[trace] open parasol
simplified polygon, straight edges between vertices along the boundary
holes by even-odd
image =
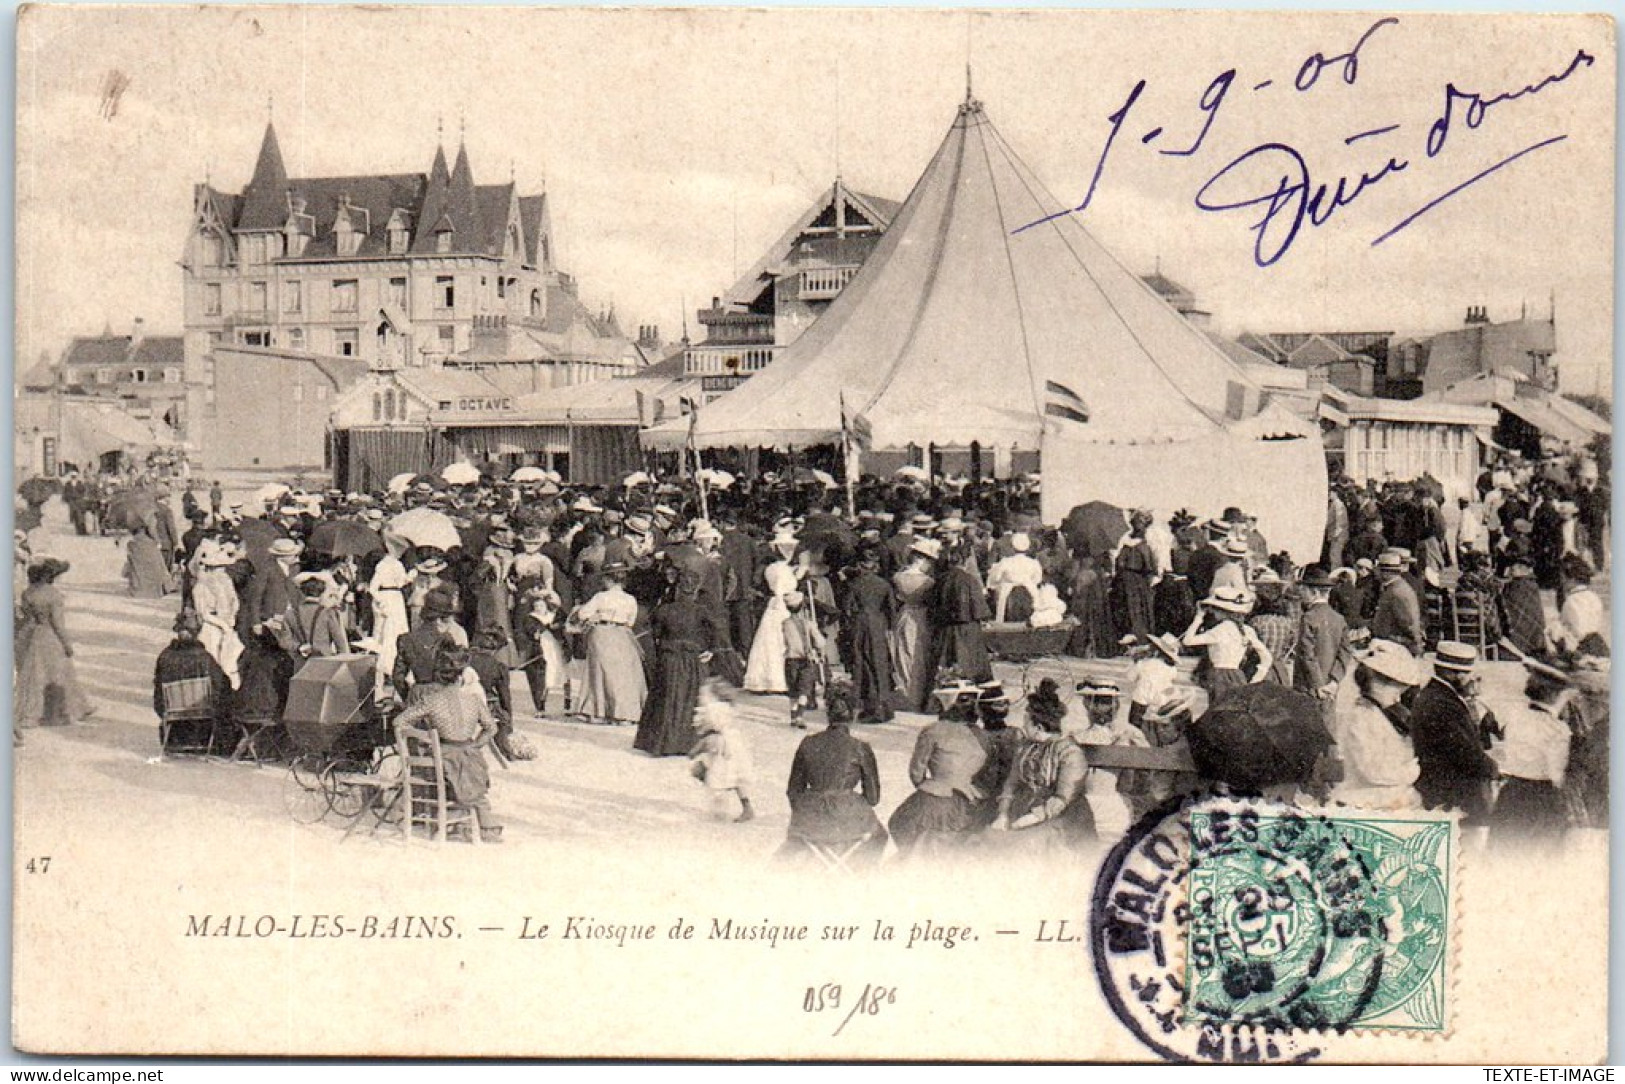
[[[710,488],[724,490],[730,488],[736,480],[734,475],[724,470],[712,468],[704,468],[696,472],[696,478]]]
[[[480,472],[472,463],[457,462],[447,465],[441,472],[441,478],[447,483],[453,485],[468,485],[478,483],[481,478]]]
[[[156,500],[150,492],[139,488],[117,493],[109,499],[103,517],[104,524],[110,528],[135,530],[158,515]]]
[[[404,494],[410,487],[416,475],[412,472],[405,472],[393,476],[388,482],[386,488],[388,493],[397,494]]]
[[[1062,521],[1061,529],[1074,551],[1093,557],[1109,555],[1128,531],[1127,517],[1122,509],[1105,502],[1093,501],[1074,507]]]
[[[443,550],[448,550],[461,544],[461,539],[453,521],[443,513],[426,507],[420,507],[403,512],[390,521],[388,530],[414,545],[434,547]]]
[[[286,485],[281,483],[269,483],[254,491],[250,499],[269,506],[279,502],[284,495],[290,492],[290,488]]]
[[[546,471],[540,467],[532,466],[525,466],[517,469],[510,475],[510,481],[523,484],[540,483],[548,480]]]
[[[906,465],[894,471],[894,477],[912,482],[928,483],[930,479],[929,473],[923,467],[912,465]]]
[[[351,556],[362,556],[375,552],[381,552],[384,548],[382,540],[377,532],[360,523],[348,520],[322,522],[312,531],[308,545],[309,550],[339,558]]]
[[[1319,704],[1305,694],[1268,681],[1223,691],[1208,711],[1187,730],[1193,761],[1204,778],[1246,790],[1258,790],[1266,786],[1309,783],[1317,760],[1334,744],[1321,719]]]
[[[622,481],[622,486],[629,489],[639,486],[652,484],[653,479],[647,472],[639,470],[629,473]]]

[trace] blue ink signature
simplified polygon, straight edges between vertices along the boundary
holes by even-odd
[[[1412,159],[1389,153],[1373,168],[1319,182],[1301,151],[1282,142],[1266,142],[1250,148],[1216,171],[1196,193],[1194,205],[1204,212],[1223,213],[1257,209],[1257,216],[1248,228],[1255,235],[1252,256],[1259,268],[1272,266],[1286,255],[1305,228],[1321,228],[1375,186],[1410,168]],[[1595,57],[1580,49],[1565,68],[1516,90],[1490,95],[1463,90],[1447,82],[1442,111],[1429,128],[1424,147],[1428,160],[1444,152],[1454,124],[1477,130],[1496,107],[1541,93],[1595,64]],[[1357,83],[1361,51],[1380,29],[1400,22],[1391,16],[1374,22],[1348,51],[1328,57],[1318,51],[1302,62],[1292,82],[1298,93],[1310,91],[1328,69],[1336,71],[1347,86]],[[1013,230],[1015,234],[1090,208],[1112,152],[1148,82],[1141,78],[1121,106],[1106,118],[1112,125],[1082,201],[1077,206],[1035,220]],[[1443,203],[1522,158],[1566,140],[1567,134],[1557,134],[1515,151],[1430,200],[1371,242],[1372,247],[1382,244]],[[1213,79],[1201,96],[1197,107],[1204,116],[1199,130],[1185,149],[1158,151],[1165,156],[1194,157],[1205,144],[1238,73],[1231,68]],[[1389,123],[1344,136],[1345,147],[1398,132],[1402,126]],[[1163,134],[1163,127],[1153,127],[1140,137],[1141,144],[1150,145]],[[1255,92],[1271,86],[1273,79],[1252,84]]]

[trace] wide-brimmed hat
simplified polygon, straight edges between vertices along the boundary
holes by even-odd
[[[1405,558],[1395,551],[1385,551],[1378,556],[1376,567],[1381,571],[1403,572],[1407,565]]]
[[[1250,549],[1246,541],[1237,537],[1229,536],[1224,541],[1219,548],[1223,555],[1234,558],[1244,558],[1248,556]]]
[[[721,539],[721,533],[709,520],[696,520],[692,525],[692,536],[695,540],[706,539]]]
[[[1028,534],[1024,532],[1014,532],[1009,539],[1011,547],[1016,553],[1026,553],[1030,548],[1031,544],[1031,540]]]
[[[651,511],[652,516],[670,520],[675,519],[678,514],[676,510],[665,504],[657,504]]]
[[[1274,569],[1267,566],[1262,566],[1254,571],[1251,578],[1251,582],[1255,586],[1279,585],[1283,582],[1281,577]]]
[[[571,507],[573,511],[585,514],[601,513],[603,509],[587,497],[582,497],[575,501]]]
[[[487,546],[491,548],[506,549],[510,550],[514,547],[516,540],[511,530],[501,529],[492,532],[487,538]]]
[[[909,525],[914,532],[928,531],[937,528],[937,521],[931,515],[923,513],[917,513],[910,518]]]
[[[268,552],[272,557],[297,557],[303,550],[303,545],[296,540],[287,538],[278,538],[269,545]]]
[[[1434,665],[1436,670],[1444,670],[1456,672],[1470,672],[1478,661],[1479,654],[1477,649],[1471,645],[1457,641],[1439,641],[1437,646]]]
[[[979,699],[981,691],[978,685],[967,680],[953,680],[933,690],[932,695],[944,711],[952,707],[964,698]]]
[[[456,611],[448,594],[438,591],[431,591],[424,600],[421,611],[422,619],[430,620],[455,616]]]
[[[544,543],[545,539],[544,533],[541,528],[532,526],[533,527],[527,527],[521,532],[520,539],[521,543],[527,545],[540,545]]]
[[[910,552],[919,554],[933,560],[939,559],[942,551],[942,545],[939,540],[928,538],[916,538],[909,547]]]
[[[979,704],[1010,704],[1009,697],[1001,682],[995,680],[982,683],[978,686],[979,692]]]
[[[960,533],[964,531],[966,527],[965,523],[959,516],[950,516],[940,521],[938,525],[938,530],[944,534],[955,533]]]
[[[1146,642],[1167,657],[1169,661],[1177,663],[1181,656],[1182,646],[1178,638],[1170,633],[1162,633],[1149,636]]]
[[[649,535],[653,528],[652,520],[645,515],[640,514],[627,517],[623,529],[625,533],[641,536]]]
[[[1359,664],[1380,675],[1403,685],[1412,686],[1420,684],[1421,677],[1416,660],[1405,647],[1393,641],[1382,639],[1373,639],[1357,657]]]
[[[1300,583],[1303,587],[1314,588],[1330,588],[1333,584],[1332,575],[1322,565],[1311,565],[1304,570],[1300,578]]]
[[[1225,586],[1214,588],[1208,597],[1202,600],[1201,605],[1226,612],[1238,614],[1246,614],[1252,609],[1253,601],[1251,594],[1243,589]]]

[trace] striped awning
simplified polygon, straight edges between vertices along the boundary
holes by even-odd
[[[444,432],[445,438],[466,454],[481,456],[509,455],[529,453],[568,453],[570,449],[569,427],[565,425],[537,425],[511,426],[484,426],[461,428],[447,428]]]

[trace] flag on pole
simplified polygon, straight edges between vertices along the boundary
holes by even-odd
[[[1090,411],[1083,398],[1070,388],[1057,382],[1046,380],[1044,412],[1046,416],[1060,418],[1080,423],[1087,423],[1090,418]]]

